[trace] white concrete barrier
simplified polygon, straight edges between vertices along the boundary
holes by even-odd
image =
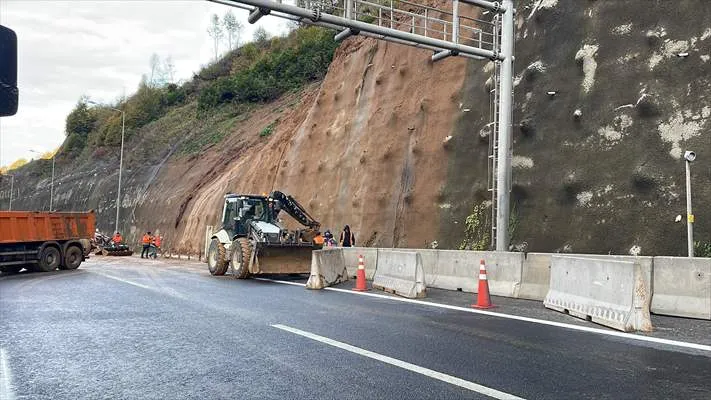
[[[343,252],[346,267],[348,271],[348,276],[355,278],[358,264],[358,256],[363,255],[366,273],[366,279],[372,280],[375,274],[377,264],[378,252],[378,248],[350,247],[345,248],[340,248]]]
[[[373,288],[382,290],[396,294],[408,298],[420,298],[425,297],[426,291],[424,273],[420,256],[417,252],[380,249],[378,252],[377,265],[373,282]]]
[[[651,307],[651,311],[656,314],[676,316],[711,320],[711,258],[654,257],[654,289]]]
[[[522,269],[521,285],[519,297],[525,299],[543,301],[548,293],[550,284],[550,274],[552,258],[553,254],[549,253],[527,253],[524,257]]]
[[[615,261],[607,259],[586,258],[554,255],[552,259],[550,289],[544,301],[545,307],[585,319],[623,331],[652,331],[649,306],[650,293],[645,284],[643,269],[632,261]]]
[[[523,253],[509,252],[491,252],[447,250],[417,250],[422,254],[426,283],[428,287],[477,293],[480,262],[483,258],[486,264],[490,295],[518,298],[521,284],[521,273],[523,261]]]
[[[344,260],[343,253],[339,247],[338,249],[318,250],[312,252],[311,273],[306,285],[307,289],[320,289],[349,280]]]

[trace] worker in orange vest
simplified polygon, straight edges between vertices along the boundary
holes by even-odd
[[[141,258],[148,258],[149,254],[150,246],[153,239],[150,231],[148,231],[143,235],[142,240],[142,244],[143,248],[142,249]]]
[[[157,252],[160,248],[162,240],[162,236],[158,235],[155,235],[152,239],[151,247],[150,258],[157,258]]]
[[[121,244],[122,240],[122,237],[118,231],[113,235],[112,240],[115,246]]]

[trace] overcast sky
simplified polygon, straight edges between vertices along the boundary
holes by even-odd
[[[19,110],[15,116],[0,119],[0,165],[7,165],[19,158],[37,158],[29,149],[42,152],[54,149],[63,142],[66,116],[76,104],[81,95],[86,95],[96,102],[114,101],[125,92],[128,96],[135,91],[143,73],[149,73],[149,59],[154,52],[162,58],[171,56],[176,68],[176,79],[189,79],[196,70],[214,58],[213,43],[206,31],[212,14],[216,13],[221,16],[231,8],[245,27],[241,41],[249,41],[256,26],[264,26],[272,35],[286,32],[286,24],[282,20],[267,16],[254,26],[247,23],[247,11],[202,0],[69,0],[0,0],[0,23],[14,30],[18,37],[18,85],[20,92]]]

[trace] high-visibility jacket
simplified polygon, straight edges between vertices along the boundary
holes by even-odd
[[[145,245],[149,245],[151,242],[151,236],[147,234],[145,234],[142,239],[142,243]]]
[[[120,234],[115,234],[112,239],[115,244],[120,244],[122,242],[122,238]]]
[[[156,247],[160,247],[161,245],[161,238],[160,236],[156,236],[154,239],[154,243]]]

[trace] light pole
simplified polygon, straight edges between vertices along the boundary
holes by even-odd
[[[53,188],[55,173],[55,161],[56,151],[52,156],[51,158],[52,162],[51,185],[50,190],[50,198],[49,211],[52,212],[53,210]],[[28,150],[33,153],[39,154],[43,154],[39,152],[34,150]]]
[[[685,161],[686,183],[686,195],[687,217],[687,233],[688,257],[694,257],[693,227],[694,220],[694,216],[692,212],[691,187],[690,170],[690,165],[696,158],[695,152],[691,151],[685,151],[684,156]]]
[[[10,175],[11,179],[11,184],[9,202],[9,206],[8,211],[12,211],[12,205],[14,186],[14,175]]]
[[[125,112],[119,109],[111,107],[106,107],[112,110],[117,111],[121,113],[122,121],[121,141],[120,154],[120,159],[118,179],[118,183],[116,205],[116,215],[115,228],[114,232],[118,232],[119,225],[120,207],[121,184],[122,174],[122,164],[124,144],[125,122]],[[87,103],[94,105],[101,106],[101,105],[91,100],[87,100]]]

